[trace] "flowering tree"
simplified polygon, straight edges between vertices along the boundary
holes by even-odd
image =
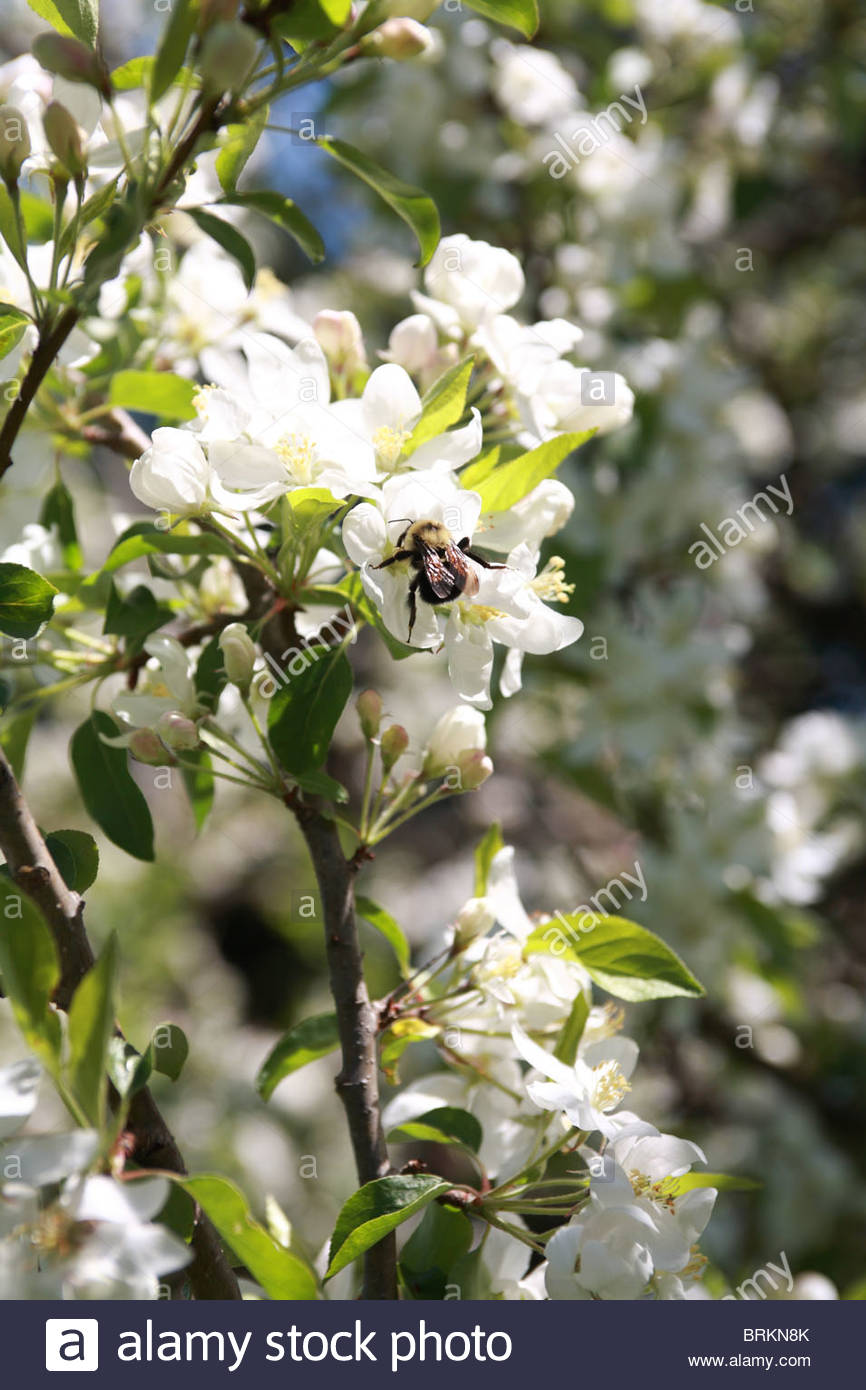
[[[621,1108],[638,1057],[619,1003],[702,994],[690,970],[658,936],[621,916],[556,910],[531,919],[519,900],[512,852],[493,825],[476,848],[476,885],[437,956],[414,964],[399,923],[355,889],[367,863],[397,829],[448,798],[471,794],[492,774],[484,721],[496,698],[519,697],[523,660],[558,652],[581,638],[562,559],[546,551],[575,505],[556,469],[583,444],[628,422],[634,397],[622,375],[578,364],[579,329],[563,318],[522,321],[523,268],[513,253],[461,234],[441,238],[435,204],[351,145],[323,134],[302,135],[371,188],[415,233],[424,274],[374,371],[355,315],[326,309],[305,321],[284,286],[256,266],[245,219],[270,218],[316,262],[325,254],[320,234],[291,199],[241,178],[279,97],[367,59],[404,60],[428,48],[430,4],[175,0],[154,55],[106,70],[93,0],[32,5],[53,26],[3,76],[0,147],[5,416],[0,431],[0,478],[23,529],[0,560],[4,727],[0,763],[0,966],[5,994],[30,1055],[0,1071],[0,1291],[25,1288],[31,1297],[239,1297],[240,1280],[270,1298],[311,1299],[361,1286],[365,1297],[684,1298],[701,1271],[697,1243],[717,1196],[701,1150]],[[183,781],[202,835],[218,783],[278,802],[305,842],[318,882],[333,1008],[291,1028],[250,1079],[264,1101],[307,1061],[340,1051],[337,1081],[360,1185],[344,1202],[322,1263],[309,1259],[273,1202],[260,1225],[236,1185],[214,1174],[192,1176],[147,1087],[154,1073],[180,1077],[189,1044],[172,1023],[136,1044],[120,1031],[117,973],[122,927],[93,959],[83,894],[99,895],[97,842],[86,832],[36,824],[19,787],[27,739],[40,708],[83,690],[91,699],[68,750],[85,810],[103,836],[141,862],[155,858],[153,814],[141,788]],[[353,699],[365,751],[354,795],[328,769],[334,731],[354,697],[352,649],[365,628],[393,662],[423,663],[428,681],[451,682],[453,706],[430,732],[389,723],[380,693],[366,688]],[[65,478],[65,459],[109,454],[136,519],[93,526]],[[374,1001],[365,982],[358,915],[384,935],[399,963],[400,984]],[[52,1083],[76,1127],[65,1135],[18,1135],[35,1106],[40,1076]],[[531,36],[537,18],[532,0],[477,4],[471,7]],[[406,1049],[425,1043],[437,1069],[403,1084],[398,1069]],[[432,1145],[442,1159],[391,1165],[390,1142]],[[394,1091],[382,1106],[380,1075]]]

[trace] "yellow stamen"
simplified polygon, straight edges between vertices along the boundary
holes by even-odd
[[[390,426],[382,426],[374,432],[372,441],[381,465],[390,469],[396,465],[411,435],[411,431],[403,430],[397,430]]]
[[[313,480],[317,453],[315,443],[309,436],[289,435],[282,437],[276,445],[275,450],[295,482],[306,484]]]
[[[552,556],[542,571],[530,582],[531,586],[541,599],[547,602],[566,603],[574,591],[575,586],[565,582],[564,575],[565,563],[561,556]]]
[[[609,1060],[599,1064],[592,1069],[595,1080],[593,1091],[592,1102],[595,1107],[603,1112],[614,1108],[631,1088],[622,1071],[618,1062]]]

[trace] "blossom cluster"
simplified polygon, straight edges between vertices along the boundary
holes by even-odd
[[[29,1058],[0,1069],[0,1299],[114,1299],[153,1300],[160,1296],[160,1281],[187,1265],[191,1256],[185,1242],[156,1220],[170,1194],[167,1180],[155,1178],[122,1182],[109,1173],[99,1171],[101,1139],[92,1128],[42,1136],[18,1134],[36,1107],[41,1067]]]
[[[480,1247],[491,1296],[515,1299],[681,1299],[701,1295],[699,1280],[705,1262],[696,1244],[711,1215],[718,1191],[690,1171],[707,1160],[697,1144],[663,1133],[622,1106],[638,1059],[638,1044],[621,1033],[625,1011],[615,1003],[593,1004],[592,980],[580,962],[526,949],[533,931],[552,919],[531,920],[519,900],[512,847],[504,846],[491,859],[484,895],[470,899],[457,914],[448,963],[422,982],[427,1035],[440,1040],[452,1069],[415,1078],[385,1107],[385,1126],[393,1130],[441,1107],[462,1107],[478,1118],[484,1135],[477,1157],[486,1182],[503,1200],[502,1220],[516,1223],[517,1235],[503,1242],[500,1231],[491,1230]],[[550,1235],[538,1260],[519,1211],[567,1215]],[[570,1063],[557,1056],[557,1043],[578,1001],[584,1007],[584,1023]],[[550,1171],[544,1187],[536,1189],[532,1175],[557,1151],[569,1158],[557,1184]]]
[[[552,475],[517,491],[513,503],[485,506],[483,494],[464,481],[478,467],[489,434],[529,451],[566,436],[614,430],[629,419],[634,398],[622,377],[576,366],[568,357],[580,340],[580,330],[560,319],[525,326],[509,314],[524,289],[520,262],[509,252],[459,235],[443,239],[425,273],[425,293],[414,294],[417,312],[395,326],[382,364],[370,372],[360,326],[353,314],[328,311],[315,316],[310,333],[293,344],[260,328],[243,330],[236,347],[231,342],[202,352],[202,368],[211,378],[195,397],[195,418],[186,427],[155,429],[151,447],[131,466],[130,487],[138,500],[173,521],[214,516],[255,528],[272,517],[282,500],[312,488],[343,521],[330,538],[360,572],[365,591],[395,639],[420,649],[445,650],[452,683],[460,700],[489,708],[494,642],[508,650],[499,688],[508,696],[520,688],[522,654],[553,652],[578,639],[583,627],[576,617],[563,615],[550,605],[567,602],[570,591],[556,556],[541,564],[541,545],[566,523],[574,505],[571,492]],[[431,606],[410,603],[411,566],[393,561],[400,536],[414,521],[440,522],[454,542],[494,552],[491,562],[465,561],[473,576],[455,600]],[[462,360],[475,367],[465,421],[438,430],[435,422],[437,371],[455,372]],[[420,386],[431,379],[432,411],[426,416]]]

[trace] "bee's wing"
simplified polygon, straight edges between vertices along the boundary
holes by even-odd
[[[479,590],[479,577],[475,568],[468,564],[464,558],[463,563],[465,574],[465,580],[462,591],[465,596],[471,597],[477,594]]]
[[[455,583],[460,585],[460,575],[466,567],[462,554],[456,547],[450,546],[443,554],[431,547],[425,545],[423,553],[424,570],[432,592],[440,599],[447,600],[453,596]]]

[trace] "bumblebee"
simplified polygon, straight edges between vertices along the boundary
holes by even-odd
[[[387,558],[371,568],[380,569],[401,562],[407,562],[417,571],[409,586],[408,603],[410,616],[408,634],[410,642],[417,615],[417,596],[432,606],[455,600],[462,595],[470,597],[477,593],[479,588],[478,576],[467,562],[469,558],[486,569],[505,569],[505,565],[493,564],[471,549],[468,536],[456,543],[446,525],[432,520],[420,520],[410,523],[398,538],[395,551]]]

